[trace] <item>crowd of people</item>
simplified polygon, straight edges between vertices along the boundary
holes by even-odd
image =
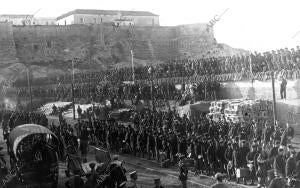
[[[216,121],[206,114],[201,114],[196,117],[179,116],[175,108],[166,111],[156,110],[153,105],[153,109],[145,109],[141,111],[133,111],[132,115],[126,124],[113,120],[101,119],[98,113],[91,108],[87,113],[82,114],[78,111],[79,117],[78,122],[73,126],[69,125],[64,119],[61,114],[63,110],[53,109],[53,114],[59,114],[60,125],[49,124],[46,115],[39,113],[8,111],[1,111],[0,116],[5,140],[8,140],[9,131],[19,125],[30,123],[42,125],[47,127],[58,136],[64,149],[61,153],[75,153],[80,150],[82,162],[87,162],[88,146],[93,145],[102,147],[111,152],[131,155],[157,161],[164,167],[180,164],[180,173],[179,178],[185,188],[188,175],[188,167],[193,169],[197,174],[213,175],[217,173],[226,173],[229,181],[246,184],[255,184],[259,187],[284,187],[286,178],[292,181],[288,181],[289,187],[298,187],[294,184],[300,181],[300,155],[290,143],[295,131],[288,124],[282,125],[270,121],[262,122],[253,121],[236,123],[227,120],[223,117]],[[178,83],[172,82],[171,78],[188,77],[195,75],[206,76],[239,73],[255,73],[286,70],[291,71],[300,70],[300,46],[295,50],[282,49],[261,54],[256,52],[247,56],[239,56],[199,59],[173,60],[169,62],[160,64],[155,67],[135,67],[135,84],[123,83],[132,79],[131,67],[100,72],[84,73],[75,74],[74,99],[81,100],[99,102],[110,100],[112,105],[121,103],[125,100],[132,100],[133,105],[140,100],[156,101],[163,100],[185,101],[212,100],[219,99],[220,82],[209,79],[199,82]],[[66,75],[60,78],[52,78],[33,80],[32,97],[52,97],[56,100],[72,100],[72,76]],[[88,181],[84,182],[80,180],[79,173],[76,169],[74,173],[81,187],[95,187],[98,172],[94,171],[87,176]],[[120,168],[122,173],[110,180],[109,185],[126,186],[122,183],[126,180],[125,169]],[[16,83],[19,97],[30,97],[29,90],[22,81]],[[280,91],[282,99],[286,98],[286,80],[282,79]],[[186,167],[185,158],[194,161],[193,165]],[[134,185],[137,178],[134,172],[131,177]],[[74,187],[72,181],[66,182],[66,187]],[[162,78],[167,78],[162,82],[157,82]],[[146,80],[146,82],[139,82],[139,80]],[[116,157],[113,161],[119,161]]]
[[[77,123],[73,127],[66,122],[63,118],[60,118],[60,126],[49,124],[45,115],[38,113],[33,113],[9,111],[1,111],[2,126],[5,131],[19,125],[29,123],[34,123],[46,126],[56,134],[63,137],[68,148],[79,148],[83,162],[86,162],[87,149],[89,144],[103,147],[112,152],[125,153],[138,157],[142,157],[151,160],[155,160],[165,167],[177,164],[180,159],[189,158],[195,161],[193,167],[196,172],[208,175],[213,175],[220,172],[227,174],[228,180],[234,180],[239,183],[242,178],[244,184],[248,184],[249,179],[251,184],[258,183],[258,186],[262,187],[269,184],[270,188],[274,181],[280,179],[283,183],[285,178],[300,179],[300,152],[296,153],[295,149],[289,144],[294,135],[294,129],[288,125],[284,126],[279,126],[277,122],[275,127],[269,120],[263,124],[259,124],[256,122],[250,122],[234,123],[223,118],[216,122],[205,114],[189,118],[186,116],[180,117],[175,108],[167,111],[153,110],[146,110],[139,112],[133,111],[129,124],[123,124],[113,120],[99,120],[92,110],[87,119],[79,119]],[[237,174],[237,169],[250,169],[249,176],[244,177]],[[187,177],[181,177],[185,182]],[[277,177],[272,180],[268,178]],[[185,173],[184,169],[181,173]]]
[[[263,124],[258,124],[257,122],[239,123],[228,122],[222,118],[216,123],[208,116],[202,114],[198,117],[188,118],[179,116],[175,109],[168,111],[146,110],[142,112],[133,112],[131,119],[131,124],[121,124],[114,121],[104,120],[100,120],[90,117],[88,121],[79,119],[73,130],[69,125],[69,133],[72,135],[77,135],[85,144],[89,143],[106,148],[110,151],[115,152],[129,154],[138,157],[142,157],[151,160],[155,160],[165,167],[177,164],[180,160],[187,157],[195,161],[193,168],[197,173],[209,175],[213,175],[217,173],[226,173],[229,180],[234,180],[238,183],[248,183],[252,184],[257,183],[259,188],[267,185],[271,186],[279,179],[282,184],[287,177],[295,182],[300,179],[300,152],[296,153],[295,149],[289,144],[294,135],[294,129],[288,125],[284,126],[279,126],[277,122],[275,127],[270,121]],[[249,176],[238,176],[237,169],[249,169]],[[80,145],[81,155],[85,156],[87,151],[85,145]],[[186,182],[186,177],[181,177]]]
[[[194,100],[212,100],[219,99],[219,93],[220,83],[216,82],[204,82],[196,84],[179,84],[180,88],[176,88],[177,84],[164,82],[164,83],[150,85],[148,84],[126,84],[122,83],[113,85],[114,84],[96,84],[98,83],[90,84],[76,84],[74,87],[74,99],[79,100],[83,99],[86,101],[102,102],[107,99],[115,101],[115,103],[126,100],[172,100],[179,101],[187,97],[190,99],[194,97]],[[58,85],[60,86],[44,87],[34,87],[31,89],[32,93],[32,97],[37,98],[50,97],[55,98],[56,101],[61,100],[72,101],[72,87],[69,85]],[[18,89],[18,97],[30,97],[30,92],[27,87]]]
[[[195,100],[210,100],[219,99],[219,93],[220,83],[227,80],[241,80],[243,76],[252,79],[271,79],[271,71],[275,71],[277,77],[282,79],[295,78],[300,76],[300,49],[298,45],[296,49],[283,49],[271,52],[259,53],[255,52],[247,56],[243,55],[238,56],[201,59],[194,59],[174,60],[153,66],[135,67],[135,83],[123,83],[132,80],[132,68],[125,68],[115,69],[99,72],[94,72],[76,73],[74,76],[74,95],[76,100],[85,99],[85,101],[92,101],[99,102],[109,98],[114,98],[117,100],[132,100],[137,97],[144,100],[183,100],[187,96],[185,86],[190,84],[193,85],[193,94],[198,98]],[[72,80],[72,75],[67,74],[60,77],[34,79],[31,84],[32,86],[31,92],[33,97],[51,97],[57,100],[72,100],[71,86]],[[30,91],[27,86],[27,80],[18,80],[15,84],[17,95],[20,97],[30,97]],[[178,89],[177,85],[181,85],[183,89]],[[201,76],[196,78],[192,78],[192,76]],[[241,73],[237,77],[235,73]]]
[[[201,76],[210,75],[216,75],[251,72],[252,74],[273,71],[280,71],[284,70],[289,71],[293,71],[300,70],[300,48],[298,45],[296,49],[293,48],[289,50],[288,48],[282,49],[275,51],[260,53],[255,52],[248,55],[237,55],[222,57],[216,57],[197,59],[193,59],[171,60],[167,62],[161,63],[154,66],[136,67],[134,68],[135,78],[137,80],[148,80],[161,78],[184,77],[189,77],[195,75]],[[115,69],[98,72],[93,72],[77,73],[74,75],[75,83],[79,82],[84,83],[96,82],[104,80],[113,83],[117,83],[125,81],[132,81],[132,68],[126,68]],[[70,73],[60,77],[43,78],[35,79],[32,81],[34,85],[51,85],[59,83],[68,84],[72,82],[73,77]],[[21,87],[27,85],[27,79],[23,80],[18,80],[15,84],[16,87]]]
[[[226,122],[224,118],[217,122],[212,121],[209,117],[203,115],[190,121],[186,116],[180,118],[175,110],[169,110],[168,112],[154,111],[148,111],[133,114],[131,122],[132,126],[124,126],[114,122],[103,121],[90,123],[91,137],[95,139],[94,142],[97,143],[111,151],[124,153],[128,153],[132,155],[146,158],[156,160],[166,166],[178,163],[178,154],[195,159],[195,167],[196,172],[212,175],[218,172],[227,173],[229,181],[235,179],[238,183],[242,178],[245,185],[249,179],[253,185],[258,180],[258,186],[262,187],[272,182],[267,178],[273,178],[272,176],[279,178],[287,177],[300,179],[300,152],[296,153],[294,148],[289,144],[294,135],[293,128],[288,125],[285,128],[278,125],[274,126],[268,121],[263,126],[255,122],[243,123]],[[236,173],[238,169],[248,168],[250,166],[250,173],[249,177],[238,177]],[[78,126],[89,126],[87,122],[83,125],[79,120]]]

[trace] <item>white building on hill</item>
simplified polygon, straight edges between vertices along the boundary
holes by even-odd
[[[120,25],[128,25],[149,26],[159,26],[159,15],[154,14],[150,12],[144,11],[133,11],[111,10],[97,10],[81,9],[77,9],[75,10],[62,15],[57,18],[57,24],[61,25],[82,24],[93,24],[110,23]]]

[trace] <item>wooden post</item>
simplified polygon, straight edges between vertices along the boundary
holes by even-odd
[[[272,86],[273,100],[273,117],[274,127],[276,124],[276,118],[277,120],[276,111],[276,99],[275,90],[274,77],[274,73],[272,70]]]
[[[134,58],[133,50],[131,50],[131,58],[132,72],[132,79],[134,84],[135,82],[135,76],[134,67],[134,63],[133,56]]]
[[[72,100],[73,114],[73,118],[75,121],[75,103],[74,88],[74,60],[72,60],[72,82],[71,86],[72,92]]]
[[[29,72],[29,68],[27,68],[27,74],[28,84],[30,96],[30,109],[32,113],[32,91],[30,77]]]

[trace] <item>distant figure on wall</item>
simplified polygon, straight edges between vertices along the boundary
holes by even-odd
[[[286,88],[287,82],[285,78],[283,77],[282,76],[282,81],[280,85],[280,91],[281,99],[286,99]]]

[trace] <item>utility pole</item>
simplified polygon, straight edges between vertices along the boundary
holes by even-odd
[[[75,101],[74,96],[75,98],[74,93],[74,59],[72,59],[72,82],[71,86],[72,92],[72,100],[73,114],[73,118],[75,121]]]
[[[132,76],[133,84],[135,82],[135,78],[134,65],[134,59],[133,61],[134,55],[133,50],[131,50],[131,57],[132,71]]]
[[[273,100],[273,122],[275,127],[276,123],[276,118],[277,120],[276,111],[276,96],[275,98],[276,94],[275,96],[275,90],[274,77],[274,73],[272,70],[272,86]]]
[[[27,73],[28,87],[30,95],[30,110],[32,113],[32,94],[31,83],[29,75],[29,69],[27,66]]]

